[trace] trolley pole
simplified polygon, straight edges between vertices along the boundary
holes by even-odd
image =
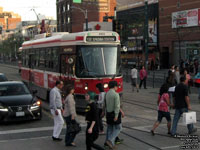
[[[144,37],[145,43],[145,67],[147,71],[148,69],[148,42],[149,38],[148,31],[148,0],[145,0],[145,24],[144,28],[145,26],[144,32],[145,30],[145,34],[144,36],[145,38]]]

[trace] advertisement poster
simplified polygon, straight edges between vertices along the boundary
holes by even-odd
[[[153,20],[150,20],[149,23],[149,43],[157,43],[157,19]]]
[[[199,26],[200,24],[200,9],[190,9],[192,10],[188,10],[176,12],[172,13],[172,28],[187,27]]]

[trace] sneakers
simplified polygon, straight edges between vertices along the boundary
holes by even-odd
[[[197,128],[193,128],[192,130],[187,133],[190,134],[197,132]]]
[[[116,145],[120,144],[125,140],[122,139],[116,138],[115,143]]]
[[[151,130],[151,133],[153,137],[155,134],[153,130]]]
[[[62,139],[60,138],[56,138],[52,136],[53,141],[62,141]]]

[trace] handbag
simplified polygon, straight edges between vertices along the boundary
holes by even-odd
[[[80,124],[76,121],[69,123],[68,126],[67,132],[70,133],[76,133],[76,134],[80,132],[81,131],[81,127]]]
[[[196,112],[187,112],[183,113],[183,124],[189,124],[196,123]]]

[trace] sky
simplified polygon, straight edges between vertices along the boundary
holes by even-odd
[[[37,20],[36,14],[40,14],[43,15],[50,17],[54,17],[52,18],[56,19],[56,0],[0,0],[0,7],[3,7],[3,11],[14,11],[12,12],[19,14],[21,17],[23,22],[24,21],[33,20]],[[31,11],[31,9],[34,9],[36,13],[35,15],[34,11]]]

